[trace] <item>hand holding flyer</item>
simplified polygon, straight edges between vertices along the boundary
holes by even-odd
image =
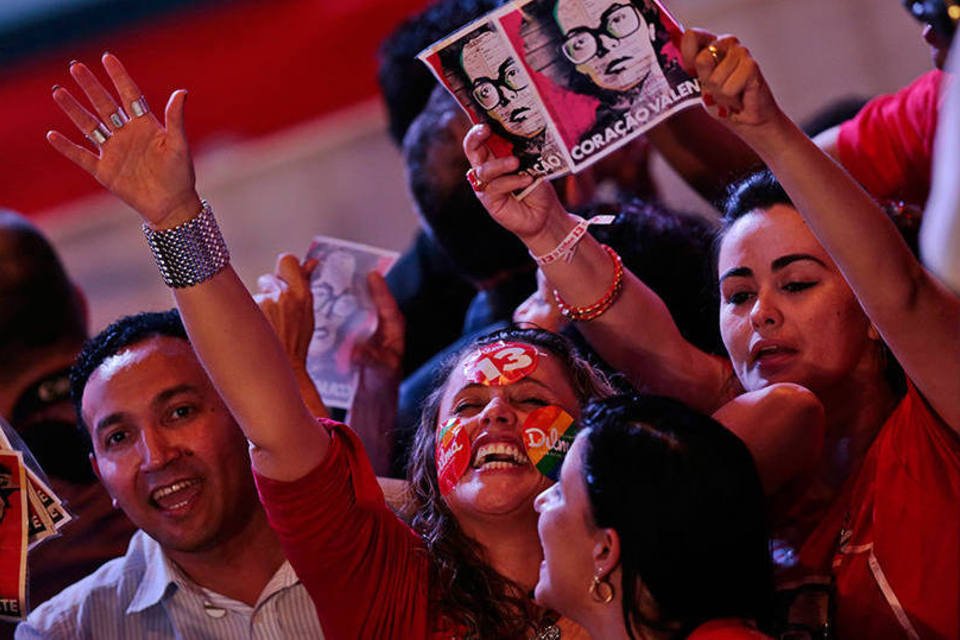
[[[615,151],[680,109],[700,103],[700,86],[683,68],[677,47],[682,29],[657,0],[515,0],[424,50],[419,56],[459,102],[474,123],[488,123],[494,134],[486,144],[493,156],[513,155],[520,159],[518,172],[535,177],[554,177],[578,171]]]
[[[396,259],[396,253],[333,238],[316,236],[306,257],[318,263],[310,276],[310,287],[313,298],[314,329],[307,353],[307,369],[327,407],[349,408],[358,383],[358,370],[352,359],[355,345],[370,336],[375,328],[377,315],[368,287],[366,277],[370,271],[386,272]]]

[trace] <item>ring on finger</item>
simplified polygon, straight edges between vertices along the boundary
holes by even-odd
[[[115,129],[121,128],[129,121],[129,117],[121,106],[116,111],[109,115],[108,119]]]
[[[479,193],[485,190],[488,184],[479,177],[477,169],[475,167],[471,167],[466,173],[466,178],[474,191]]]
[[[100,146],[106,142],[110,138],[112,134],[108,127],[103,123],[98,121],[96,128],[86,135],[89,140],[97,146]]]
[[[130,102],[130,111],[134,117],[141,117],[151,112],[144,96],[142,95]]]
[[[721,52],[715,44],[709,44],[707,49],[711,56],[713,60],[715,65],[719,64],[723,59],[723,52]]]

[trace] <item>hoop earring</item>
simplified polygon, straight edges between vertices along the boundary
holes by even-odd
[[[591,597],[597,602],[604,604],[608,604],[614,600],[614,589],[611,583],[605,578],[601,580],[600,575],[594,575],[589,590]]]

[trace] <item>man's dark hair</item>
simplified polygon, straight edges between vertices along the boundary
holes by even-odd
[[[43,234],[24,217],[12,211],[0,210],[0,364],[0,384],[10,381],[24,369],[39,350],[58,345],[78,348],[86,337],[87,328],[83,304],[78,293],[68,277],[58,256]]]
[[[442,248],[463,276],[478,284],[512,270],[533,269],[533,262],[521,241],[494,221],[476,197],[463,175],[470,166],[462,150],[461,141],[469,126],[467,119],[451,96],[441,88],[437,88],[422,112],[408,130],[403,142],[403,150],[409,188],[427,231],[436,244]]]
[[[378,74],[380,87],[388,113],[390,135],[399,146],[410,125],[425,106],[437,82],[427,67],[416,58],[417,54],[430,45],[502,4],[503,0],[441,0],[432,4],[422,12],[407,19],[382,43],[379,53],[380,61]]]
[[[164,312],[144,312],[120,318],[85,343],[71,371],[70,380],[71,394],[77,416],[78,427],[85,437],[86,443],[92,453],[92,445],[87,427],[83,421],[81,404],[84,390],[91,375],[105,360],[129,346],[151,337],[164,336],[182,339],[190,342],[178,311],[172,309]]]

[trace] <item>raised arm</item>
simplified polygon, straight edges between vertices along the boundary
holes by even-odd
[[[960,83],[956,78],[960,68],[960,38],[955,38],[948,64],[953,80],[949,82],[937,127],[931,194],[927,204],[920,236],[920,249],[925,264],[956,292],[960,295],[960,183],[957,179],[957,171],[960,166]]]
[[[705,41],[702,33],[686,33],[682,43],[685,64],[696,68],[701,84],[730,115],[722,120],[754,149],[776,175],[817,238],[834,259],[867,314],[916,386],[935,410],[954,430],[960,430],[960,299],[921,266],[886,215],[843,169],[822,151],[779,109],[753,57],[734,37]],[[711,43],[718,51],[717,57],[706,47]]]
[[[251,444],[253,466],[263,475],[279,479],[296,479],[311,470],[324,457],[329,440],[325,431],[318,426],[301,399],[295,378],[276,335],[229,264],[199,284],[174,289],[174,295],[195,351]],[[93,113],[80,104],[68,90],[58,86],[53,91],[54,100],[78,128],[95,142],[95,153],[53,130],[46,135],[52,145],[140,214],[145,225],[154,230],[171,229],[196,218],[203,207],[195,188],[193,164],[185,135],[183,118],[186,90],[174,91],[167,104],[163,124],[147,110],[138,87],[117,58],[106,53],[101,60],[119,96],[119,104],[85,65],[74,62],[69,71],[92,105]],[[131,117],[125,124],[123,110],[129,111]]]
[[[624,271],[622,293],[603,315],[590,320],[577,322],[577,326],[600,356],[611,365],[627,374],[634,385],[648,391],[677,398],[709,414],[738,392],[727,360],[704,353],[683,338],[661,299],[628,271]],[[545,256],[561,244],[580,219],[564,211],[551,184],[541,184],[520,201],[513,197],[512,191],[530,186],[531,178],[514,174],[519,162],[515,157],[494,158],[483,144],[491,133],[484,124],[470,130],[464,140],[464,150],[480,180],[481,189],[476,193],[494,219],[524,242],[533,255]],[[615,268],[610,255],[588,233],[579,240],[572,260],[559,259],[541,266],[548,281],[568,306],[579,307],[592,305],[602,298],[614,280]]]

